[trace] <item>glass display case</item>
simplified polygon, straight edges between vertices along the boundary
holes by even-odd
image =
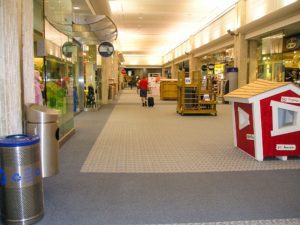
[[[73,109],[74,109],[73,88],[73,64],[69,62],[62,61],[62,60],[50,57],[46,57],[46,85],[45,89],[46,95],[46,103],[48,107],[56,109],[60,112],[59,121],[60,134],[60,138],[65,135],[74,128]]]

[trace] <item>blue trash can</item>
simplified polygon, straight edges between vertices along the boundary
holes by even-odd
[[[44,213],[43,188],[41,172],[40,153],[39,142],[40,144],[40,139],[38,136],[22,135],[13,135],[4,137],[0,137],[0,167],[1,183],[2,219],[5,224],[23,225],[28,224],[33,224],[42,218]]]

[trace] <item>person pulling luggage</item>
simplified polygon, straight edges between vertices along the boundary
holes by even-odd
[[[139,83],[140,95],[142,103],[142,106],[147,106],[147,96],[148,86],[148,82],[147,75],[144,74],[142,78]]]

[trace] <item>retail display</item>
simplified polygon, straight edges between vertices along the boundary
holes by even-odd
[[[36,70],[34,72],[34,82],[35,98],[35,103],[39,105],[43,105],[43,101],[42,88],[43,90],[42,85],[42,79],[40,75],[40,72]]]
[[[177,79],[161,79],[160,82],[160,99],[163,100],[176,100],[177,98]]]
[[[178,94],[177,105],[177,113],[180,113],[181,115],[188,114],[210,114],[217,115],[216,104],[216,96],[212,88],[212,78],[209,76],[204,80],[200,71],[194,71],[191,81],[190,78],[187,84],[186,81],[185,72],[179,72],[178,77],[178,89],[177,96]]]
[[[63,114],[66,113],[67,109],[66,108],[66,93],[63,82],[58,81],[60,80],[54,81],[48,81],[46,85],[47,87],[47,93],[48,105],[50,108],[54,108],[58,110]]]
[[[86,101],[86,107],[96,107],[95,98],[95,94],[94,89],[92,85],[89,85],[88,88],[88,90],[86,98],[87,98]]]
[[[278,157],[283,160],[286,160],[288,156],[300,156],[300,88],[294,84],[285,82],[275,82],[263,80],[258,80],[234,91],[224,96],[225,100],[233,102],[234,145],[255,158],[259,161],[263,161],[264,157]]]

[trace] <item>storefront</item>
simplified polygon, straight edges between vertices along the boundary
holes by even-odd
[[[292,33],[284,31],[286,32],[278,32],[274,34],[261,38],[258,42],[258,46],[257,51],[258,59],[257,74],[258,78],[272,81],[285,82],[292,82],[300,85],[300,30],[296,33]]]
[[[223,95],[229,92],[229,86],[236,87],[230,89],[235,89],[237,86],[237,74],[227,73],[229,68],[234,68],[234,53],[233,55],[234,49],[231,47],[225,49],[199,57],[198,58],[196,68],[202,71],[204,82],[208,76],[213,78],[213,86],[214,90],[217,94],[217,99],[219,102],[223,102]]]
[[[40,94],[40,98],[36,98],[36,103],[42,105],[58,110],[60,114],[59,117],[59,137],[61,140],[66,137],[74,131],[74,113],[80,110],[79,108],[81,99],[80,94],[79,80],[80,76],[80,63],[81,61],[79,57],[81,46],[77,43],[73,43],[73,39],[55,29],[48,21],[44,19],[44,11],[43,1],[35,0],[34,3],[34,51],[35,81],[35,92]],[[64,54],[63,44],[69,43],[68,54]]]

